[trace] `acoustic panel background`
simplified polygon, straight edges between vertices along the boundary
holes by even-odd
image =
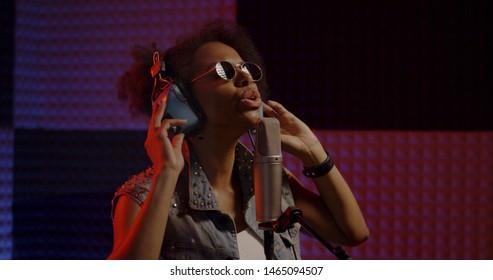
[[[112,250],[111,200],[116,189],[120,185],[132,175],[148,167],[150,163],[146,155],[143,145],[146,135],[145,131],[62,131],[16,130],[16,143],[14,177],[15,189],[14,218],[14,259],[105,259]]]
[[[69,1],[57,0],[48,2],[23,0],[16,2],[17,14],[16,34],[15,101],[15,114],[14,119],[16,128],[75,129],[144,129],[148,126],[143,120],[131,118],[126,105],[117,99],[117,80],[133,61],[129,54],[132,47],[137,44],[148,46],[155,41],[161,50],[170,47],[180,35],[190,32],[208,20],[214,18],[235,19],[236,2],[232,0],[184,1],[150,1],[115,0],[101,1]]]
[[[14,144],[12,127],[13,97],[13,81],[14,49],[13,45],[15,18],[15,5],[14,1],[0,1],[0,21],[1,25],[0,32],[2,40],[0,42],[0,259],[7,259],[11,258],[13,250],[12,234],[13,226],[13,215],[12,211],[13,197],[13,148]]]
[[[493,212],[493,172],[493,132],[434,132],[412,131],[395,132],[387,131],[324,131],[316,132],[319,138],[332,155],[336,164],[346,178],[359,202],[368,224],[371,234],[368,241],[355,248],[346,248],[349,255],[356,259],[493,259],[493,238],[490,233],[493,229],[493,221],[490,217]],[[322,245],[312,238],[305,238],[303,251],[306,258],[324,259],[332,256]],[[284,161],[307,186],[312,186],[312,190],[316,191],[312,183],[299,172],[302,168],[302,164],[286,154]]]
[[[8,259],[11,257],[13,249],[12,235],[13,227],[13,215],[12,211],[13,199],[13,150],[14,142],[12,130],[8,129],[0,128],[0,259]]]

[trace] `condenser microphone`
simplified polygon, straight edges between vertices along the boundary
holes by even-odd
[[[254,156],[254,181],[256,208],[256,219],[259,223],[259,229],[266,230],[273,230],[273,224],[281,215],[281,194],[282,172],[282,159],[280,135],[280,122],[275,118],[262,118],[257,122],[256,137],[256,145]]]

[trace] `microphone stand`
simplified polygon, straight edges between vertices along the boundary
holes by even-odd
[[[264,231],[264,253],[266,257],[266,260],[273,260],[274,258],[274,223],[276,222],[266,222],[262,223],[259,223],[258,228]]]
[[[302,211],[293,206],[291,206],[286,209],[278,219],[274,222],[272,226],[275,232],[283,232],[293,227],[295,222],[297,222],[312,235],[318,239],[324,246],[340,260],[349,260],[351,259],[349,255],[347,255],[343,248],[340,246],[335,247],[321,236],[302,216]],[[266,236],[268,231],[266,230],[263,235]],[[264,244],[266,244],[266,238],[264,238]],[[264,245],[264,251],[266,251],[266,247]]]

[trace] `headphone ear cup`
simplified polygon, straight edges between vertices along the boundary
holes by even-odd
[[[181,79],[176,79],[175,78],[174,83],[179,90],[183,98],[184,97],[185,98],[185,102],[189,105],[190,109],[193,111],[200,121],[204,121],[205,119],[205,114],[204,114],[202,109],[198,103],[194,98],[192,93]]]

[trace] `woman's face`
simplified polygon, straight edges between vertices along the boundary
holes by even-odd
[[[236,68],[236,75],[233,79],[228,81],[219,77],[216,71],[212,71],[206,75],[194,81],[192,86],[195,97],[207,116],[207,121],[204,128],[205,133],[209,130],[215,130],[221,133],[238,133],[242,134],[255,126],[260,116],[259,111],[262,103],[258,89],[256,84],[248,74]],[[238,65],[244,62],[236,50],[225,44],[218,42],[210,42],[199,48],[194,54],[192,58],[192,76],[196,77],[210,70],[218,61],[226,61],[230,62],[234,65]]]

